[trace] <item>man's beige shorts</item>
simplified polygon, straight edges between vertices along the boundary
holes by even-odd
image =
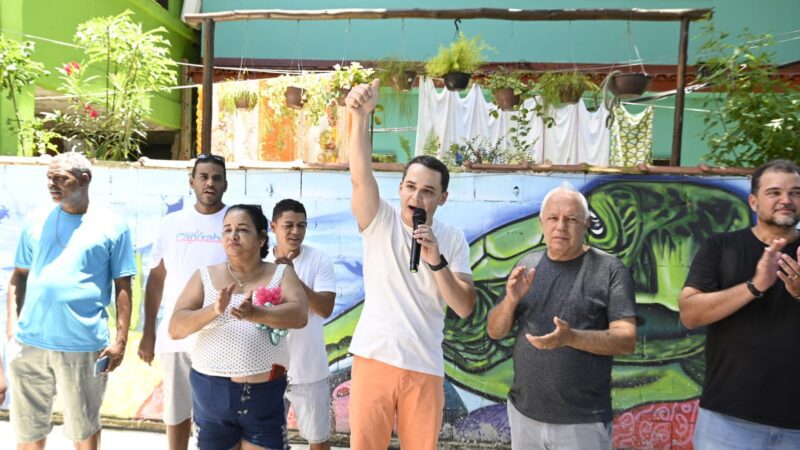
[[[191,366],[191,356],[189,352],[159,353],[159,361],[163,370],[163,420],[166,425],[178,425],[191,418],[192,408],[192,395],[189,377]]]
[[[64,352],[42,349],[14,342],[9,352],[9,377],[11,385],[11,396],[10,415],[18,443],[28,443],[37,441],[46,437],[52,429],[51,415],[54,398],[57,394],[64,409],[64,435],[73,442],[83,441],[101,429],[100,410],[106,386],[107,374],[94,377],[94,364],[100,351],[84,352]]]

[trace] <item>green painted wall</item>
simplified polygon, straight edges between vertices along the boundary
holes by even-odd
[[[16,3],[21,10],[21,23],[18,15],[13,20],[14,27],[4,24],[2,31],[17,38],[22,33],[22,39],[36,41],[35,59],[44,63],[46,68],[52,72],[50,76],[40,80],[39,86],[54,91],[61,85],[56,69],[71,61],[79,61],[83,55],[80,50],[40,39],[44,38],[55,41],[71,43],[78,24],[95,17],[114,15],[129,9],[134,12],[134,19],[142,24],[145,30],[163,26],[167,31],[166,37],[172,43],[171,54],[176,61],[184,59],[195,63],[199,61],[199,34],[179,20],[183,1],[170,0],[168,11],[152,0],[24,0],[1,0],[0,5],[0,18],[9,14],[13,17]],[[152,97],[152,115],[147,119],[161,127],[180,129],[180,92],[174,91],[169,94],[157,94]],[[6,141],[7,130],[3,129],[0,154],[16,154],[16,148],[10,148]],[[8,28],[14,33],[7,33]]]
[[[442,20],[306,21],[258,21],[226,22],[217,24],[215,39],[215,57],[220,58],[246,58],[289,59],[302,66],[302,60],[373,60],[392,55],[414,60],[424,60],[434,55],[439,45],[445,45],[451,41],[455,30],[452,21]],[[673,64],[677,63],[678,23],[602,21],[592,22],[516,22],[481,20],[463,21],[460,27],[468,36],[479,35],[497,50],[487,55],[490,61],[564,62],[613,64],[626,62],[636,58],[634,44],[646,64]],[[568,8],[714,8],[714,26],[735,36],[746,28],[755,33],[773,32],[782,41],[776,48],[776,61],[787,62],[800,59],[800,40],[798,34],[780,35],[799,29],[800,11],[797,0],[769,0],[761,3],[744,0],[672,1],[667,0],[625,1],[558,0],[493,2],[466,0],[456,3],[439,0],[413,0],[402,3],[387,1],[350,1],[333,4],[320,0],[273,1],[268,4],[259,0],[204,0],[203,12],[243,9],[283,8],[288,9],[366,8],[475,8],[479,7],[545,9]],[[689,110],[702,108],[702,94],[688,94],[684,121],[682,165],[697,165],[707,151],[707,145],[698,138],[703,128],[703,113]],[[657,102],[654,130],[654,157],[669,158],[671,151],[674,98]],[[375,134],[375,151],[383,153],[395,151],[400,161],[405,157],[398,145],[397,133]],[[696,49],[703,40],[699,22],[690,25],[689,62],[697,61]],[[412,119],[391,117],[392,105],[387,105],[386,127],[416,126],[416,113]],[[402,135],[414,140],[414,133],[406,132]]]
[[[451,20],[411,20],[368,20],[307,22],[273,21],[226,22],[217,24],[215,51],[217,57],[241,57],[295,59],[377,59],[392,53],[411,59],[427,59],[436,52],[438,45],[450,42],[455,29]],[[490,20],[466,20],[459,27],[469,36],[480,34],[497,51],[488,55],[492,61],[568,62],[602,62],[625,61],[635,57],[631,42],[637,45],[643,59],[650,64],[674,64],[677,60],[679,23],[631,22],[629,39],[627,22],[617,21],[547,22],[514,22]],[[457,2],[438,0],[411,0],[399,3],[387,0],[332,2],[323,0],[203,0],[203,13],[239,9],[415,8],[444,9],[489,7],[494,8],[556,9],[563,8],[714,8],[714,21],[718,28],[736,33],[747,26],[753,33],[772,32],[778,33],[796,30],[800,21],[800,10],[797,0],[769,0],[761,2],[746,0],[710,0],[702,1],[646,0],[608,1],[584,0],[496,1],[461,0]],[[778,53],[780,61],[796,60],[800,54],[800,39],[781,44]],[[690,28],[691,36],[696,36],[700,26],[694,23]],[[690,46],[690,60],[698,43],[694,39]]]

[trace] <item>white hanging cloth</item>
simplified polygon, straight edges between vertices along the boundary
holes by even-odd
[[[440,159],[453,144],[461,145],[468,140],[476,137],[491,146],[499,141],[502,149],[513,149],[510,129],[518,125],[510,118],[519,113],[515,111],[501,111],[497,118],[491,117],[490,112],[497,108],[494,104],[487,102],[480,86],[475,83],[463,99],[458,93],[445,90],[437,91],[431,79],[423,77],[420,82],[419,105],[415,154],[435,153]],[[529,135],[519,137],[519,143],[526,144],[531,160],[538,164],[549,162],[553,164],[586,164],[607,166],[609,155],[609,133],[605,126],[608,112],[602,104],[597,111],[589,112],[582,99],[578,104],[566,105],[549,111],[555,122],[552,128],[545,128],[543,120],[532,112],[536,105],[536,99],[526,99],[524,105],[531,113]]]
[[[591,165],[600,166],[608,166],[610,150],[610,132],[606,125],[609,112],[602,102],[596,111],[588,111],[582,98],[578,104],[578,163],[584,162]]]

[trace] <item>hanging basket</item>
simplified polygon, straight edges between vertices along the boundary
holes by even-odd
[[[351,89],[344,89],[340,88],[339,90],[338,88],[338,95],[336,98],[336,102],[338,106],[342,106],[342,107],[346,106],[345,103],[345,99],[349,93]]]
[[[390,76],[390,85],[395,91],[400,92],[404,92],[410,90],[416,77],[416,72],[412,71],[404,71],[397,73],[392,73]]]
[[[451,72],[443,76],[446,88],[451,91],[458,91],[466,89],[468,85],[471,78],[471,73],[455,72]]]
[[[646,90],[651,80],[650,76],[644,73],[617,73],[611,75],[607,85],[610,92],[617,98],[633,98],[641,96]]]
[[[520,104],[521,99],[520,95],[515,95],[513,88],[503,88],[495,91],[493,93],[494,100],[496,105],[503,111],[510,111],[514,110],[514,107]]]
[[[559,98],[562,104],[574,104],[578,102],[582,97],[586,89],[585,87],[577,87],[573,85],[565,85],[559,88]]]
[[[302,109],[304,103],[303,101],[304,89],[297,87],[291,86],[286,88],[284,94],[287,106],[293,109]]]

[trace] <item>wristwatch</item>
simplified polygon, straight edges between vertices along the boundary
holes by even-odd
[[[440,270],[444,268],[449,264],[448,262],[443,255],[440,254],[440,263],[434,266],[429,264],[428,265],[431,271],[435,272]]]
[[[747,280],[746,286],[752,295],[756,298],[761,298],[764,296],[764,292],[758,290],[755,286],[752,279],[748,281]]]

